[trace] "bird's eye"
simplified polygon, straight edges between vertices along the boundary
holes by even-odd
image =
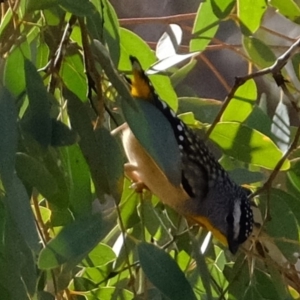
[[[227,223],[232,225],[234,223],[234,219],[232,214],[230,212],[230,214],[226,216],[226,221]]]

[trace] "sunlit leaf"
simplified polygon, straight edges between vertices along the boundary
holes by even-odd
[[[230,13],[233,8],[235,4],[235,1],[233,0],[212,0],[211,3],[214,14],[219,18],[225,18]]]
[[[267,8],[267,6],[265,0],[256,0],[255,4],[250,0],[238,0],[238,5],[237,3],[239,20],[241,23],[241,28],[244,33],[248,35],[254,33],[259,27],[261,23],[264,14]]]
[[[177,53],[178,46],[181,44],[182,36],[182,31],[179,25],[175,24],[170,24],[167,29],[160,38],[157,44],[156,48],[156,52],[157,58],[161,60],[174,55]]]
[[[12,52],[7,59],[5,63],[4,74],[3,81],[5,85],[10,92],[17,96],[25,89],[24,63],[24,57],[22,49],[18,47],[16,47]]]
[[[97,214],[77,220],[62,229],[62,230],[54,239],[50,241],[40,253],[39,257],[38,264],[41,269],[52,269],[69,261],[75,260],[79,262],[82,259],[95,247],[104,236],[106,232],[105,224],[102,220],[101,215]]]
[[[65,57],[60,70],[60,75],[62,79],[68,88],[69,89],[74,93],[84,102],[87,100],[87,86],[86,77],[84,72],[84,68],[82,58],[79,54],[80,53],[74,53],[73,55],[69,55]]]
[[[234,95],[229,104],[226,108],[222,116],[222,121],[233,121],[242,122],[249,116],[252,111],[254,103],[257,99],[257,92],[256,85],[254,80],[249,80],[238,88]]]
[[[71,209],[75,217],[79,217],[90,214],[92,211],[92,204],[91,181],[90,174],[88,166],[78,145],[75,145],[61,149],[62,156],[64,160],[65,168],[69,174],[69,177],[72,179],[70,185],[70,203]]]
[[[196,51],[200,51],[204,50],[211,40],[215,35],[218,29],[220,20],[216,17],[213,11],[210,1],[206,1],[201,3],[197,12],[197,15],[194,24],[192,33],[193,37],[190,43],[190,52]]]
[[[277,106],[272,120],[272,124],[271,131],[274,135],[276,138],[278,147],[285,153],[288,149],[289,148],[291,132],[290,131],[290,123],[288,110],[287,106],[282,102],[284,101],[279,101]]]
[[[270,5],[271,5],[277,9],[280,13],[282,15],[294,22],[298,24],[300,24],[300,13],[299,2],[297,5],[297,2],[292,0],[287,0],[283,2],[280,0],[270,0]]]
[[[138,36],[132,32],[121,27],[120,32],[120,40],[122,48],[120,61],[119,62],[118,68],[122,70],[129,70],[131,73],[131,65],[129,59],[129,55],[135,56],[139,61],[144,69],[147,70],[156,60],[155,55],[148,45]],[[177,97],[175,92],[172,87],[171,82],[168,76],[162,75],[156,75],[150,77],[152,83],[156,91],[163,101],[164,99],[176,112],[177,108]]]
[[[221,101],[219,101],[211,99],[207,99],[188,97],[182,97],[178,99],[179,101],[179,106],[178,113],[180,113],[192,111],[194,114],[196,119],[202,122],[203,123],[212,123],[217,115],[220,109],[222,104]]]
[[[81,264],[82,266],[89,267],[94,267],[104,265],[115,260],[116,256],[112,248],[107,245],[103,244],[99,244],[89,253],[88,257],[83,260]]]
[[[226,154],[244,162],[263,167],[269,169],[273,169],[281,158],[282,158],[283,154],[275,144],[270,139],[259,132],[239,123],[229,122],[223,122],[217,124],[210,136],[210,138],[214,141],[223,149]],[[281,168],[282,170],[286,170],[291,166],[287,159]]]
[[[101,199],[104,192],[109,193],[109,187],[107,179],[105,175],[103,163],[99,156],[99,151],[100,147],[95,136],[90,118],[86,109],[86,108],[80,100],[74,94],[69,91],[65,91],[65,96],[68,101],[68,106],[67,106],[71,124],[73,129],[77,132],[80,137],[79,145],[84,156],[90,169],[91,173],[98,197]]]
[[[125,289],[121,288],[120,289],[113,287],[104,287],[102,288],[96,289],[91,291],[91,292],[84,293],[85,297],[89,300],[97,300],[99,299],[108,300],[112,299],[117,300],[132,300],[134,296],[133,293]]]
[[[183,54],[175,54],[171,56],[164,58],[151,66],[149,70],[146,71],[147,75],[150,75],[155,74],[159,72],[166,71],[167,69],[177,65],[178,64],[186,60],[194,57],[198,55],[201,52],[191,52],[193,53]]]
[[[243,44],[246,51],[250,57],[256,65],[262,68],[269,67],[275,62],[276,58],[270,47],[260,40],[254,37],[249,37],[243,36]]]

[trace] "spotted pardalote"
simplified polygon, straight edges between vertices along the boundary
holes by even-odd
[[[177,185],[172,184],[163,172],[139,142],[126,124],[122,126],[122,140],[128,162],[125,166],[125,172],[135,183],[144,185],[163,202],[173,208],[181,214],[204,226],[214,234],[223,244],[227,245],[232,253],[236,253],[239,246],[251,235],[253,224],[253,216],[248,197],[249,191],[233,182],[227,173],[218,162],[199,135],[176,116],[175,112],[157,95],[150,81],[143,71],[139,62],[135,57],[130,57],[132,65],[131,95],[139,101],[143,100],[148,101],[162,114],[171,125],[180,153],[181,161],[180,165],[181,183]]]

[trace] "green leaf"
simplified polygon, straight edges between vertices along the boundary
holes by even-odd
[[[243,33],[247,35],[250,35],[256,32],[259,27],[260,27],[263,16],[267,8],[267,5],[265,0],[256,0],[254,4],[252,0],[238,0],[237,6],[238,8],[238,14],[239,20],[241,23],[241,28]]]
[[[41,39],[41,40],[37,47],[36,64],[37,69],[42,68],[48,63],[49,59],[50,50],[47,44]],[[34,1],[35,3],[37,2],[35,1]]]
[[[30,13],[36,10],[42,10],[47,9],[54,6],[58,5],[58,0],[45,0],[41,1],[29,0],[28,2],[27,0],[26,11],[28,13]]]
[[[92,14],[95,9],[94,5],[88,0],[57,0],[59,5],[60,5],[67,11],[79,17],[84,17],[89,15]]]
[[[300,79],[300,53],[295,53],[297,54],[293,55],[292,59],[292,63],[294,71],[299,81]]]
[[[225,267],[224,272],[226,279],[231,283],[228,287],[228,291],[229,295],[228,299],[245,299],[243,298],[247,291],[252,281],[250,277],[250,271],[247,263],[242,256],[238,256],[234,264],[230,270],[228,265]],[[255,299],[257,298],[253,298],[253,300]]]
[[[285,193],[284,198],[284,200],[289,207],[293,213],[297,221],[298,227],[299,229],[300,227],[300,204],[298,190],[297,193],[298,194],[292,195],[289,186],[289,182],[288,185],[288,193]],[[292,180],[290,176],[291,175],[293,174],[295,177],[295,173],[294,173],[290,171],[288,173],[288,180]],[[297,182],[299,185],[299,179],[297,175]]]
[[[127,181],[125,178],[122,196],[121,200],[119,204],[120,213],[120,217],[122,221],[123,225],[125,229],[131,228],[135,225],[140,222],[140,219],[137,213],[137,207],[140,201],[139,196],[134,190],[129,188],[131,184],[128,179]]]
[[[279,13],[295,23],[300,24],[300,9],[296,2],[292,0],[285,0],[284,2],[280,0],[270,0],[269,2],[271,6],[275,7],[279,12]]]
[[[254,104],[257,99],[257,91],[255,81],[252,79],[246,82],[241,86],[237,90],[234,95],[229,104],[226,108],[222,116],[222,121],[229,121],[244,122],[246,118],[250,115],[253,109]]]
[[[211,3],[214,14],[219,18],[222,19],[226,18],[230,13],[232,10],[235,4],[235,0],[212,0]]]
[[[33,254],[25,243],[24,238],[19,233],[16,225],[10,217],[6,218],[5,231],[2,237],[5,241],[4,248],[0,256],[0,277],[1,299],[29,299],[30,295],[33,295],[35,291],[35,285],[37,277],[36,266],[33,258]]]
[[[245,125],[262,133],[270,138],[274,141],[275,141],[275,137],[273,135],[271,131],[272,122],[269,116],[258,106],[254,105],[254,106],[251,113],[245,122]]]
[[[17,176],[13,176],[13,177],[9,182],[5,184],[5,193],[4,202],[7,208],[21,235],[26,242],[30,249],[32,249],[36,254],[40,248],[39,239],[36,228],[34,217],[31,208],[28,195],[23,185]]]
[[[243,36],[243,45],[246,51],[252,60],[253,60],[254,64],[261,68],[264,68],[269,67],[275,62],[276,58],[276,57],[270,48],[264,43],[260,40],[256,38]]]
[[[31,185],[36,184],[41,188],[43,188],[43,193],[47,192],[47,200],[52,204],[50,205],[55,205],[60,208],[67,208],[69,204],[69,179],[68,174],[65,170],[65,167],[62,163],[62,159],[60,155],[59,151],[54,148],[50,147],[46,148],[42,146],[29,135],[27,134],[23,134],[22,139],[22,145],[30,157],[39,161],[37,162],[33,162],[33,166],[29,167],[32,171],[35,167],[39,175],[43,173],[51,181],[47,184],[53,184],[53,188],[52,191],[49,191],[50,187],[45,188],[45,183],[40,179],[34,177],[38,174],[30,174],[25,170],[21,170],[22,178],[26,182],[26,178],[28,175],[28,181]],[[55,179],[56,184],[53,183],[51,179],[47,174],[48,171],[51,175],[52,179]],[[30,164],[30,161],[24,162],[24,160],[21,162],[24,164]],[[44,166],[39,166],[38,162],[42,165]]]
[[[38,291],[37,294],[37,299],[40,300],[55,300],[55,296],[52,294],[48,292],[42,291]]]
[[[150,69],[148,69],[146,73],[148,75],[152,75],[161,72],[167,72],[165,71],[181,63],[198,55],[201,52],[191,52],[193,53],[181,54],[176,54],[163,59],[151,65]]]
[[[24,64],[24,55],[21,47],[15,47],[17,48],[13,49],[6,60],[5,64],[3,80],[4,85],[14,96],[18,96],[25,88]]]
[[[75,132],[62,122],[55,119],[51,119],[52,123],[52,128],[51,145],[55,147],[62,146],[68,146],[74,144],[77,140],[77,136]]]
[[[108,0],[104,0],[100,1],[96,0],[90,0],[94,5],[96,9],[94,13],[87,16],[87,27],[92,37],[100,41],[108,46],[109,51],[111,58],[115,65],[117,65],[119,61],[121,48],[120,43],[120,38],[118,17],[113,7]]]
[[[164,244],[168,242],[172,239],[172,236],[169,231],[171,226],[170,225],[169,221],[165,216],[161,214],[160,216],[159,211],[159,210],[154,207],[152,202],[150,201],[142,201],[139,207],[138,206],[139,214],[142,219],[143,225],[154,239],[158,241],[160,245]]]
[[[72,126],[78,133],[81,139],[79,144],[87,162],[90,168],[94,183],[100,198],[104,191],[105,193],[113,195],[116,201],[118,202],[121,196],[120,196],[123,184],[123,155],[119,145],[113,136],[112,137],[108,130],[104,128],[99,128],[93,131],[91,120],[90,120],[85,106],[81,103],[75,95],[70,92],[66,92],[68,100],[68,110],[70,117]]]
[[[68,288],[72,291],[74,290],[77,291],[90,291],[90,290],[98,288],[98,285],[93,282],[90,278],[93,278],[91,277],[87,278],[80,276],[82,277],[75,277],[72,281]],[[85,297],[84,299],[86,299]]]
[[[178,48],[181,43],[182,39],[182,31],[179,25],[175,24],[169,24],[166,30],[162,35],[157,43],[156,50],[156,54],[157,58],[161,60],[168,57],[175,55],[176,55]]]
[[[43,13],[45,20],[45,21],[49,26],[53,26],[52,28],[59,25],[61,20],[65,14],[65,10],[64,10],[59,6],[55,7],[54,7],[44,10]]]
[[[264,194],[260,196],[264,204],[270,196],[270,214],[272,219],[268,222],[265,223],[265,227],[266,231],[272,238],[285,257],[290,261],[296,260],[294,253],[300,251],[299,241],[299,237],[298,228],[295,216],[291,206],[290,208],[287,203],[294,200],[290,200],[291,196],[285,192],[277,189],[272,189],[269,195]],[[287,241],[282,241],[283,238]]]
[[[230,176],[230,177],[236,184],[240,185],[245,184],[249,184],[263,181],[264,179],[264,177],[262,173],[260,172],[252,172],[246,169],[237,168],[229,172]]]
[[[210,138],[222,148],[226,154],[244,162],[263,167],[267,169],[274,169],[279,160],[282,158],[283,154],[277,146],[268,137],[257,131],[239,123],[229,122],[223,122],[217,124],[210,136]],[[290,166],[290,162],[286,160],[280,170],[287,170]]]
[[[79,99],[84,102],[87,101],[87,82],[85,74],[84,66],[83,64],[82,57],[75,49],[74,53],[71,55],[65,56],[60,69],[60,75],[63,81],[69,90],[76,94]]]
[[[203,123],[213,123],[221,107],[222,103],[223,102],[211,99],[206,99],[191,97],[182,97],[178,99],[179,103],[178,114],[180,114],[191,111],[194,113],[195,118]]]
[[[78,145],[74,145],[70,147],[65,147],[61,149],[61,153],[64,161],[65,169],[68,172],[70,180],[70,208],[75,217],[75,218],[90,214],[92,211],[92,202],[91,183],[90,174],[88,166]]]
[[[119,73],[116,69],[110,57],[110,55],[107,49],[100,41],[96,40],[94,40],[94,52],[102,68],[103,68],[111,83],[120,95],[122,95],[122,98],[129,102],[129,103],[132,102],[132,98],[129,91],[128,86],[128,85],[125,81],[125,80]]]
[[[17,145],[17,115],[13,97],[11,95],[6,88],[1,88],[0,91],[0,142],[0,174],[4,184],[5,182],[9,183],[11,180],[14,172],[15,164],[15,156]]]
[[[211,280],[209,271],[203,253],[201,253],[201,248],[198,241],[193,237],[192,238],[193,250],[198,271],[200,276],[201,276],[202,282],[206,292],[208,300],[212,300]]]
[[[13,14],[12,10],[13,9],[9,7],[6,11],[2,18],[0,26],[0,37],[1,39],[5,39],[7,34],[9,34],[10,30],[6,30],[9,29],[9,24],[11,23]]]
[[[123,184],[123,172],[124,174],[123,165],[124,162],[123,157],[123,153],[121,150],[120,146],[115,139],[106,128],[98,128],[95,132],[95,136],[99,146],[99,151],[98,155],[103,165],[103,172],[105,172],[105,176],[107,179],[109,187],[109,191],[111,195],[113,195],[117,203],[120,201]]]
[[[193,291],[189,283],[185,277],[183,272],[179,268],[175,261],[163,250],[158,248],[151,244],[144,243],[140,243],[137,247],[139,259],[143,270],[148,278],[164,295],[170,299],[174,300],[191,299],[196,299]]]
[[[92,125],[86,106],[80,101],[76,95],[69,91],[65,90],[64,93],[65,98],[68,100],[67,108],[71,123],[73,129],[77,132],[80,137],[79,145],[89,167],[91,173],[98,198],[101,199],[104,193],[109,193],[109,186],[108,181],[106,177],[105,170],[104,161],[101,160],[99,154],[99,150],[101,147],[98,143]]]
[[[180,68],[176,71],[170,76],[171,81],[174,88],[183,81],[194,68],[196,66],[197,62],[197,60],[195,59],[191,59],[187,64]]]
[[[97,299],[106,300],[112,300],[110,299],[119,300],[130,300],[134,299],[134,297],[133,293],[123,288],[109,287],[103,287],[101,288],[92,290],[92,291],[85,293],[84,292],[85,297],[89,300],[99,300]]]
[[[150,66],[155,63],[156,59],[155,55],[148,45],[137,35],[130,31],[122,28],[120,30],[121,53],[121,57],[119,62],[118,69],[123,70],[131,70],[131,65],[129,59],[129,55],[137,57],[145,71]],[[177,101],[177,97],[175,92],[173,88],[169,77],[164,75],[159,75],[157,74],[150,77],[153,85],[158,95],[169,104],[172,109],[176,111],[178,106]]]
[[[116,255],[112,249],[112,248],[107,245],[99,243],[95,248],[94,248],[82,262],[81,265],[84,267],[92,267],[101,266],[112,262],[116,259]]]
[[[101,8],[103,15],[104,30],[104,39],[108,46],[112,60],[116,64],[116,66],[119,61],[120,57],[120,51],[121,51],[119,27],[118,17],[111,3],[107,0],[102,0],[99,4],[99,1],[95,0],[94,0]]]
[[[25,60],[25,73],[26,87],[29,101],[29,105],[22,121],[25,129],[32,134],[33,137],[44,146],[48,146],[51,142],[52,126],[50,115],[50,103],[48,99],[48,94],[41,78],[33,64],[29,60]]]
[[[167,120],[159,110],[151,104],[141,99],[136,99],[135,103],[137,110],[133,109],[126,101],[122,101],[122,110],[125,118],[130,128],[134,135],[146,151],[150,155],[170,181],[170,182],[176,186],[180,184],[181,180],[180,165],[180,158],[179,149],[171,126]]]
[[[50,241],[40,253],[38,263],[39,268],[46,270],[51,269],[68,262],[75,261],[80,261],[84,257],[96,246],[106,233],[107,228],[100,214],[94,214],[94,215],[79,219],[64,227],[56,237]]]
[[[288,173],[287,174],[287,184],[289,193],[293,194],[294,196],[298,197],[300,192],[300,162],[298,161],[295,162],[297,163],[292,164],[292,166]]]
[[[275,281],[273,277],[272,278],[267,274],[258,270],[255,270],[255,278],[253,282],[253,287],[256,291],[256,295],[259,295],[259,299],[268,299],[268,298],[273,300],[291,299],[292,298],[281,297],[284,295],[278,295],[278,291],[277,288],[280,284]],[[248,300],[257,299],[255,295],[251,297],[247,295],[249,292],[245,295],[245,299],[250,299]]]
[[[220,20],[216,16],[213,11],[212,4],[211,6],[211,1],[207,1],[201,3],[197,12],[197,15],[193,27],[193,32],[192,30],[193,37],[190,43],[190,52],[199,51],[203,51],[210,42],[215,35],[218,29]]]
[[[24,182],[28,184],[32,187],[34,187],[45,197],[50,199],[57,192],[58,188],[55,178],[52,175],[47,169],[43,163],[35,158],[28,155],[24,153],[17,153],[16,158],[16,169],[18,177]]]
[[[284,153],[288,150],[290,143],[291,134],[290,127],[290,123],[289,114],[288,110],[287,105],[284,104],[283,101],[279,101],[274,114],[272,121],[272,125],[271,130],[272,134],[276,137],[276,143],[278,146],[282,151]]]

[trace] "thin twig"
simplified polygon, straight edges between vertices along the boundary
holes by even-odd
[[[159,17],[153,17],[133,18],[127,18],[119,19],[119,22],[121,26],[128,25],[133,25],[151,23],[163,23],[167,24],[174,23],[178,23],[182,21],[194,20],[195,16],[196,18],[196,13],[190,13],[186,14],[183,14],[167,16]]]

